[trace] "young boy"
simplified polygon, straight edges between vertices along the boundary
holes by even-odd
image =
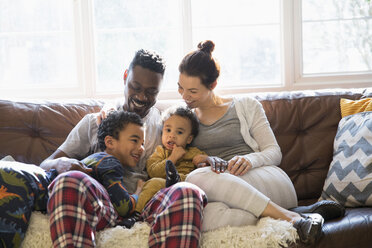
[[[130,195],[123,185],[125,179],[124,176],[123,166],[135,167],[138,162],[143,150],[144,133],[143,128],[143,123],[139,115],[129,112],[120,111],[111,113],[100,125],[98,131],[98,140],[100,147],[104,152],[94,153],[81,161],[92,169],[91,175],[104,186],[109,194],[112,203],[119,216],[125,217],[133,212],[140,192],[144,183],[142,180],[138,180],[136,193]],[[57,176],[57,170],[51,170],[47,172],[38,166],[16,162],[6,162],[0,161],[0,247],[19,247],[23,240],[28,227],[28,224],[33,210],[45,211],[48,199],[48,186]]]
[[[157,146],[155,152],[151,155],[147,161],[146,168],[150,178],[145,184],[142,191],[139,196],[138,202],[135,211],[140,214],[148,201],[161,189],[172,185],[180,181],[184,181],[188,173],[189,173],[196,168],[198,164],[206,162],[208,157],[206,154],[195,147],[189,147],[189,145],[197,135],[199,130],[199,122],[194,113],[189,108],[181,107],[176,108],[170,108],[165,111],[163,115],[162,141],[162,145]]]
[[[138,199],[138,195],[142,189],[144,181],[138,179],[137,188],[134,194],[129,194],[124,186],[125,177],[123,167],[127,166],[132,167],[136,166],[140,158],[143,151],[144,134],[143,123],[139,115],[135,113],[123,111],[114,111],[109,114],[107,118],[103,120],[98,129],[98,141],[100,148],[103,152],[94,153],[81,161],[88,167],[92,169],[91,176],[104,186],[109,194],[110,199],[119,216],[124,217],[128,215],[134,211]]]

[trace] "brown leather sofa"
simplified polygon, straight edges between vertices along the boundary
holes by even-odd
[[[372,97],[372,87],[363,89],[338,89],[311,91],[250,94],[262,103],[282,151],[283,157],[280,167],[289,175],[295,187],[300,205],[305,205],[315,202],[320,196],[333,154],[333,142],[341,116],[339,103],[340,98],[357,99]],[[79,120],[87,113],[98,112],[104,103],[98,100],[89,100],[72,102],[18,101],[0,100],[0,159],[9,154],[18,161],[37,165],[47,157],[63,142],[70,131]],[[372,247],[372,207],[363,208],[347,208],[345,217],[325,222],[323,227],[324,235],[314,247],[325,247],[329,248]],[[159,101],[157,105],[161,110],[170,105],[173,101]]]

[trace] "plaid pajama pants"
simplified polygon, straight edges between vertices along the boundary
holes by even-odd
[[[115,226],[121,219],[117,214],[104,187],[91,177],[83,173],[76,171],[72,171],[60,175],[55,179],[49,187],[50,192],[50,196],[48,204],[48,212],[50,215],[51,235],[54,247],[95,247],[95,232],[107,227]],[[206,197],[204,192],[196,186],[183,182],[162,190],[154,197],[150,201],[146,206],[143,213],[144,220],[148,222],[151,226],[149,241],[149,247],[197,247],[199,243],[202,219],[202,211],[207,202]]]
[[[60,175],[50,184],[49,188],[50,194],[47,206],[47,210],[50,215],[50,228],[52,241],[54,247],[95,247],[95,232],[104,228],[115,226],[118,216],[110,200],[106,189],[93,178],[79,171],[70,171]]]
[[[201,189],[194,185],[186,182],[180,182],[171,187],[162,189],[149,201],[141,215],[145,221],[149,223],[151,227],[148,244],[151,248],[170,247],[198,247],[201,233],[201,229],[203,209],[207,203],[207,199],[205,193]]]

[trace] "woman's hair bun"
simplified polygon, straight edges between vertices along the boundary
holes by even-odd
[[[209,54],[211,54],[213,52],[215,45],[212,40],[206,40],[201,42],[198,45],[199,50],[200,50]]]

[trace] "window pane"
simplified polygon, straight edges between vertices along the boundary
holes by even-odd
[[[165,58],[167,66],[163,87],[174,86],[175,89],[178,76],[177,69],[178,64],[182,55],[181,23],[178,1],[170,0],[162,1],[160,5],[158,0],[144,0],[140,2],[132,0],[128,1],[115,0],[99,1],[95,1],[96,54],[97,72],[98,75],[97,86],[97,92],[112,91],[121,91],[123,88],[123,75],[124,71],[129,65],[134,55],[136,50],[143,48],[157,51],[161,55]]]
[[[178,5],[177,1],[165,0],[167,1],[145,0],[140,2],[135,0],[129,0],[125,1],[121,0],[105,0],[107,1],[98,0],[94,1],[95,18],[96,22],[95,24],[97,29],[131,28],[150,27],[156,27],[163,26],[161,27],[174,26],[174,23],[179,19],[178,12]]]
[[[320,73],[341,73],[367,71],[372,70],[372,7],[366,0],[330,1],[303,0],[303,11],[303,74]]]
[[[332,0],[302,0],[302,7],[303,11],[302,13],[304,21],[308,21],[312,20],[319,21],[317,20],[338,19],[357,18],[361,17],[365,17],[369,16],[370,3],[368,3],[368,0],[344,0],[340,1]]]
[[[251,27],[221,28],[217,30],[212,28],[206,29],[194,29],[193,38],[196,41],[194,47],[196,47],[198,42],[203,40],[210,39],[214,42],[216,46],[213,55],[219,62],[221,66],[221,72],[219,80],[219,88],[225,87],[228,88],[243,86],[263,86],[280,84],[280,44],[279,39],[280,35],[278,26],[253,26]]]
[[[51,0],[47,1],[39,0],[2,0],[0,6],[0,88],[18,88],[20,87],[31,88],[36,85],[52,86],[71,85],[77,83],[76,72],[75,47],[73,28],[73,12],[72,1],[65,1]]]
[[[251,24],[255,25],[257,24],[274,23],[278,24],[280,16],[279,7],[280,1],[276,0],[263,0],[259,1],[255,0],[231,0],[227,2],[226,1],[204,0],[191,0],[192,6],[192,10],[193,26],[214,26],[247,25]]]
[[[221,65],[221,75],[219,81],[219,88],[225,87],[228,88],[242,86],[263,86],[280,84],[281,73],[280,68],[280,1],[274,0],[257,1],[253,0],[235,0],[229,1],[229,5],[226,9],[226,2],[209,0],[207,1],[192,1],[193,42],[195,49],[199,42],[208,39],[214,41],[216,45],[214,55]]]

